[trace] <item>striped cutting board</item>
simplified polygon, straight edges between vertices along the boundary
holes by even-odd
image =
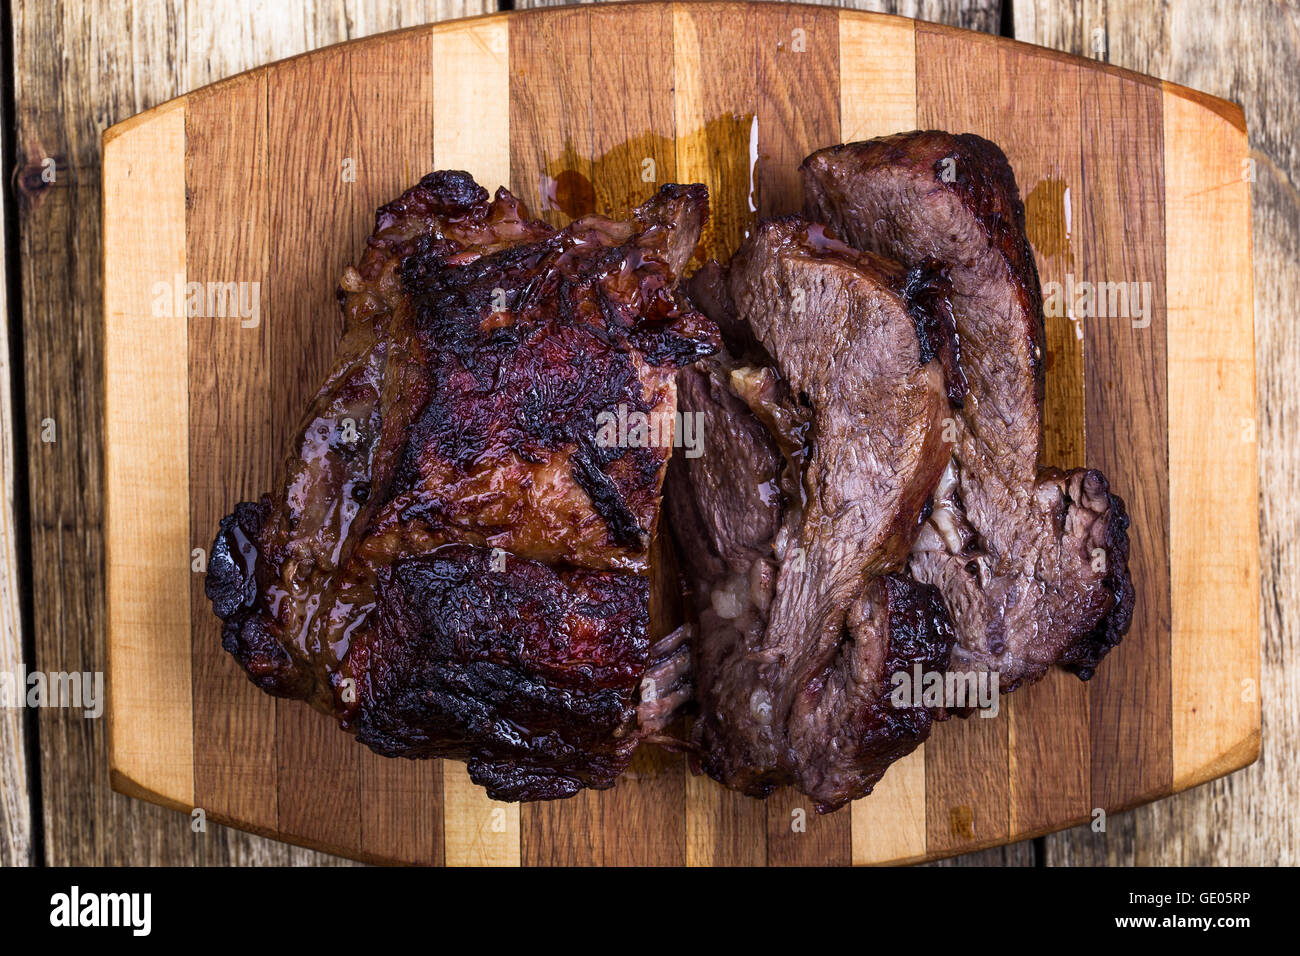
[[[837,864],[924,860],[1044,833],[1167,795],[1249,764],[1259,748],[1255,385],[1246,133],[1239,107],[1142,76],[1005,40],[889,17],[811,6],[697,2],[551,8],[422,27],[324,49],[204,88],[107,130],[104,141],[107,510],[111,748],[114,786],[121,791],[284,840],[374,861],[462,864]],[[291,427],[328,368],[342,325],[332,295],[341,269],[358,255],[376,208],[434,167],[464,167],[489,187],[504,183],[555,224],[588,211],[620,211],[668,180],[706,182],[714,198],[707,250],[725,256],[753,218],[798,206],[797,162],[814,147],[922,126],[979,132],[1005,148],[1024,190],[1042,280],[1074,294],[1071,309],[1049,319],[1048,462],[1101,467],[1129,502],[1138,601],[1133,631],[1089,685],[1059,673],[1004,700],[1000,717],[943,724],[923,748],[891,769],[875,795],[820,819],[795,792],[756,802],[689,775],[682,758],[645,748],[615,790],[542,805],[494,805],[469,783],[461,764],[380,759],[302,705],[258,693],[223,651],[198,572],[220,515],[267,488]],[[189,282],[230,284],[241,315],[187,318],[178,305]],[[1101,282],[1133,284],[1129,314],[1103,316],[1078,291]]]

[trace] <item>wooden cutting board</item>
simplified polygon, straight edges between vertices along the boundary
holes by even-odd
[[[1238,769],[1257,758],[1260,737],[1255,392],[1247,139],[1238,106],[1132,73],[1002,39],[895,18],[822,7],[727,2],[558,7],[422,27],[324,49],[208,86],[109,129],[104,136],[107,511],[111,766],[117,790],[259,833],[372,861],[462,864],[627,863],[700,864],[878,863],[931,859],[1090,822]],[[1047,463],[1100,467],[1129,504],[1137,605],[1132,632],[1088,685],[1060,673],[1004,699],[1000,716],[939,725],[925,747],[892,768],[874,795],[822,818],[794,791],[754,802],[689,774],[682,758],[645,747],[614,791],[524,807],[488,802],[459,764],[380,759],[303,705],[258,693],[222,649],[200,574],[219,516],[267,489],[296,419],[328,369],[342,327],[333,293],[342,268],[357,257],[378,206],[436,167],[464,167],[491,188],[504,183],[554,224],[588,211],[619,212],[667,181],[706,182],[714,200],[707,250],[726,256],[753,218],[798,207],[797,162],[815,147],[919,127],[978,132],[1004,147],[1022,187],[1043,284],[1137,283],[1128,314],[1103,316],[1078,298],[1069,314],[1049,317]],[[223,283],[245,308],[216,316]],[[204,314],[185,316],[196,282]]]

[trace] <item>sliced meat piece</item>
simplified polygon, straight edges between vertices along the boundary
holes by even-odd
[[[944,421],[951,415],[943,362],[923,352],[920,330],[942,329],[904,296],[909,275],[891,262],[853,251],[799,216],[763,223],[737,253],[723,277],[715,266],[692,280],[691,298],[712,311],[728,342],[758,367],[727,353],[680,374],[679,399],[683,413],[700,413],[704,452],[696,459],[676,459],[671,469],[667,511],[690,574],[699,622],[695,677],[700,716],[692,731],[702,769],[720,782],[754,796],[766,796],[781,784],[794,783],[826,812],[870,791],[890,763],[909,752],[928,735],[932,715],[923,707],[895,709],[889,701],[890,675],[918,663],[925,669],[945,668],[953,636],[932,590],[893,574],[906,560],[930,495],[952,451],[943,440]]]
[[[1004,691],[1038,679],[1052,663],[1064,664],[1085,680],[1129,628],[1134,596],[1128,573],[1128,520],[1123,503],[1097,470],[1040,470],[1045,332],[1038,275],[1024,229],[1024,211],[1010,165],[996,145],[977,137],[928,130],[820,150],[802,163],[808,214],[824,222],[853,247],[892,257],[910,266],[935,261],[947,269],[967,394],[958,418],[957,441],[950,470],[909,565],[916,579],[939,586],[955,623],[959,643],[952,656],[953,669],[997,671]]]
[[[645,732],[636,724],[640,679],[652,663],[674,678],[673,658],[652,657],[649,639],[650,550],[673,433],[608,433],[601,424],[636,416],[657,426],[674,421],[677,369],[714,350],[718,331],[675,290],[708,212],[705,187],[668,185],[623,221],[589,216],[558,232],[533,219],[505,189],[493,199],[463,172],[437,172],[379,211],[365,255],[344,277],[338,294],[348,323],[338,363],[304,417],[275,494],[240,506],[220,523],[205,588],[223,625],[223,644],[268,693],[307,700],[386,756],[461,758],[494,798],[516,800],[568,796],[583,787],[609,788]],[[675,678],[666,689],[678,701],[682,688]]]

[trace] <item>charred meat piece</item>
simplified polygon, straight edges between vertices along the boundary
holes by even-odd
[[[1128,571],[1128,520],[1123,503],[1097,470],[1040,469],[1045,342],[1040,286],[1031,250],[1024,232],[1024,210],[1010,166],[999,148],[977,136],[930,131],[910,133],[820,150],[802,163],[808,214],[826,223],[851,245],[914,265],[927,261],[942,263],[950,277],[961,364],[968,383],[968,396],[959,414],[956,448],[910,562],[912,575],[939,588],[953,618],[959,642],[952,655],[952,669],[997,671],[1004,691],[1040,678],[1049,666],[1059,662],[1085,680],[1129,628],[1134,597]]]
[[[667,511],[691,580],[699,626],[695,679],[700,715],[692,731],[703,771],[728,786],[761,798],[782,784],[796,784],[824,813],[870,791],[891,762],[912,751],[929,733],[932,715],[924,706],[895,708],[890,701],[891,675],[919,664],[924,671],[944,671],[953,637],[936,591],[897,574],[907,560],[924,508],[952,451],[943,439],[950,384],[941,355],[951,358],[952,329],[904,292],[942,283],[942,276],[911,276],[891,262],[852,250],[803,218],[763,222],[724,270],[712,264],[692,279],[691,298],[718,322],[728,349],[679,375],[681,409],[702,416],[703,455],[673,460],[670,470]]]
[[[671,443],[609,434],[601,420],[672,421],[676,407],[675,372],[716,348],[717,331],[675,291],[708,212],[704,187],[668,185],[624,221],[589,216],[558,232],[535,220],[503,189],[493,199],[464,172],[437,172],[379,211],[364,257],[343,278],[338,296],[348,319],[338,361],[300,426],[277,493],[236,507],[216,536],[206,586],[223,626],[223,643],[260,687],[275,695],[308,700],[383,755],[466,759],[472,777],[498,799],[543,799],[612,785],[643,733],[637,722],[640,680],[652,658],[648,618],[650,551]],[[661,706],[650,734],[667,718]]]

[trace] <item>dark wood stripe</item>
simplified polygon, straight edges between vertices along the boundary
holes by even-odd
[[[519,14],[512,18],[510,33],[510,94],[511,190],[528,205],[529,210],[557,227],[594,210],[592,90],[591,77],[590,10],[586,7]]]
[[[806,7],[775,8],[747,28],[756,34],[758,157],[755,173],[758,210],[763,217],[797,212],[803,204],[798,165],[812,150],[838,142],[840,126],[839,27],[838,10]],[[816,815],[809,799],[789,788],[769,797],[767,812],[768,862],[774,865],[829,865],[851,863],[851,815],[847,810],[825,816]]]
[[[208,553],[219,521],[240,500],[254,500],[272,485],[273,458],[269,440],[270,336],[266,302],[268,258],[267,72],[246,74],[215,93],[210,89],[191,95],[186,106],[187,272],[189,281],[257,283],[261,316],[256,327],[242,327],[237,296],[233,316],[189,318],[189,392],[191,545]],[[204,593],[204,574],[192,574],[192,632],[195,804],[214,816],[269,830],[276,829],[275,701],[249,683],[239,665],[221,648],[220,623]]]
[[[407,189],[433,168],[433,79],[430,67],[432,52],[431,33],[417,30],[384,41],[382,56],[367,55],[362,69],[357,63],[366,46],[355,49],[351,60],[351,106],[353,110],[356,179],[352,186],[353,242],[350,254],[355,261],[373,227],[375,210]],[[417,863],[444,863],[442,761],[412,761],[380,757],[361,745],[348,742],[359,754],[361,799],[361,849],[383,859]]]
[[[511,189],[536,214],[557,227],[594,210],[592,90],[591,72],[590,11],[586,7],[515,15],[510,24],[510,97]],[[527,804],[521,807],[521,858],[525,865],[598,865],[604,862],[605,844],[601,795],[587,790],[568,800]]]
[[[705,255],[726,261],[737,248],[756,218],[750,208],[752,185],[750,143],[758,112],[757,83],[758,40],[754,11],[738,5],[683,4],[680,9],[689,17],[688,35],[674,40],[685,52],[698,48],[698,77],[694,88],[700,100],[697,128],[676,130],[691,155],[707,157],[711,195],[711,217],[701,244]],[[767,858],[767,805],[725,788],[704,776],[691,782],[692,800],[689,811],[697,827],[690,860],[721,866],[762,866]]]
[[[815,149],[838,142],[840,126],[839,20],[838,10],[803,7],[776,7],[747,28],[757,35],[757,76],[758,160],[755,172],[759,215],[772,216],[800,211],[803,201],[798,167],[803,158]]]
[[[1086,72],[1082,78],[1084,203],[1080,225],[1085,276],[1091,282],[1149,282],[1152,294],[1150,327],[1136,329],[1126,318],[1098,318],[1086,323],[1087,413],[1087,462],[1107,474],[1113,490],[1126,500],[1130,516],[1130,570],[1138,593],[1132,628],[1125,642],[1110,654],[1091,683],[1093,804],[1108,811],[1165,794],[1172,783],[1172,750],[1168,447],[1167,442],[1163,128],[1161,89],[1153,82]]]
[[[277,457],[285,454],[294,428],[331,367],[344,324],[333,294],[342,271],[357,254],[355,185],[343,181],[343,160],[354,156],[353,113],[338,114],[336,91],[348,87],[350,50],[334,48],[283,64],[271,75],[269,92],[270,312],[272,386],[270,444]],[[341,732],[333,720],[294,701],[277,701],[278,816],[281,831],[293,838],[334,847],[361,847],[360,752],[357,742]],[[338,122],[322,123],[320,116],[337,116]]]
[[[973,717],[964,721],[953,720],[936,728],[925,747],[926,775],[927,850],[939,856],[1007,838],[1009,830],[1009,785],[1008,720]],[[917,125],[957,132],[975,132],[997,141],[1003,138],[1011,124],[1003,121],[999,48],[995,39],[917,24]]]
[[[617,217],[647,199],[661,184],[677,181],[674,134],[672,24],[669,6],[652,7],[595,7],[591,14],[591,89],[602,93],[592,99],[593,133],[593,180],[597,212]],[[685,826],[685,762],[681,755],[642,746],[616,787],[600,796],[605,835],[604,863],[608,865],[684,865],[686,861]],[[671,570],[661,556],[651,612],[652,637],[664,636],[680,621],[680,600],[660,587]],[[654,544],[661,551],[672,546],[660,535]]]
[[[1079,271],[1077,206],[1086,187],[1080,165],[1079,70],[1077,64],[1011,44],[999,43],[1000,82],[994,95],[996,113],[989,128],[978,130],[1005,149],[1026,205],[1027,225],[1042,283],[1065,282],[1068,275]],[[1071,675],[1053,669],[1037,684],[1003,698],[1001,720],[1008,721],[1009,835],[1014,835],[1085,817],[1089,803],[1089,715],[1087,687]],[[1045,317],[1047,376],[1045,399],[1043,466],[1081,467],[1085,449],[1085,387],[1081,330],[1067,315]]]

